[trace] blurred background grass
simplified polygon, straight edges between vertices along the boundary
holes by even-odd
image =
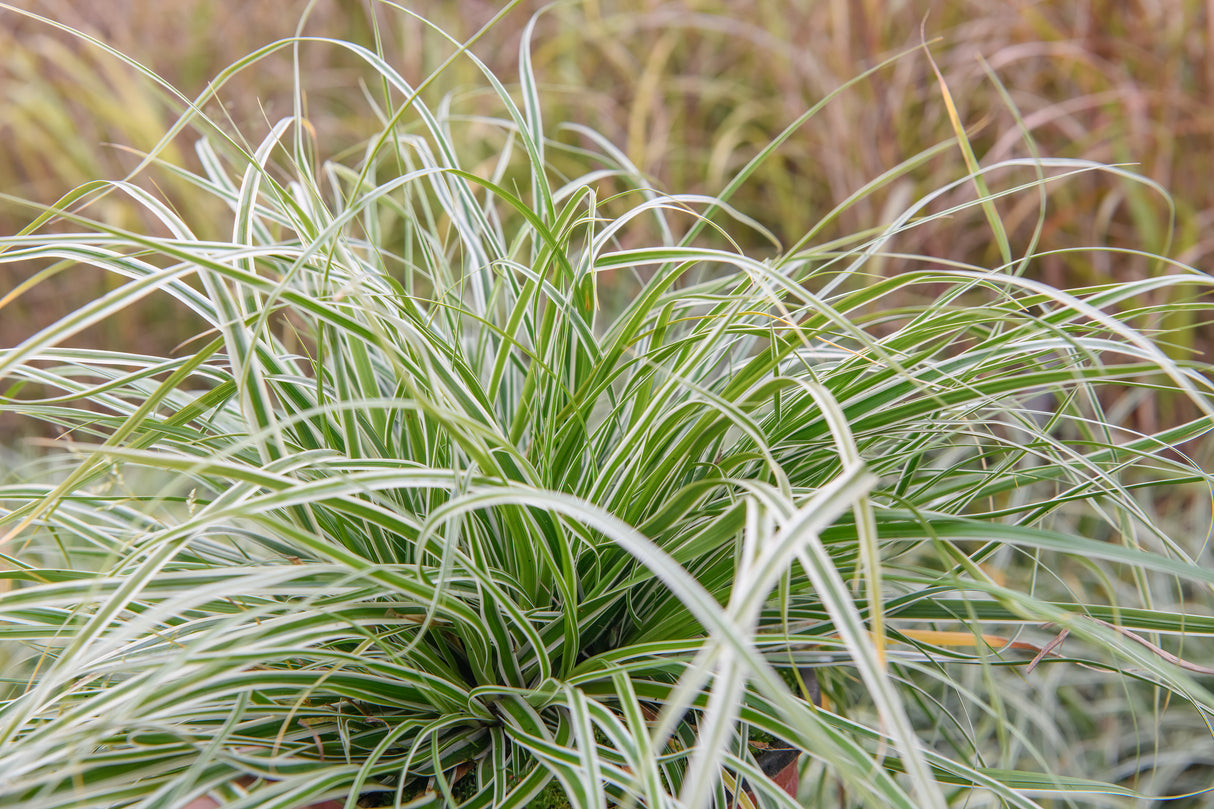
[[[982,163],[1032,154],[986,65],[1000,79],[1042,155],[1131,164],[1172,193],[1176,210],[1151,189],[1093,173],[1057,188],[1045,213],[1043,236],[1051,247],[1102,245],[1159,251],[1208,270],[1214,246],[1214,58],[1214,0],[1046,3],[1017,0],[788,0],[588,0],[554,9],[541,18],[533,50],[548,122],[582,122],[612,139],[659,187],[678,192],[717,193],[740,167],[805,110],[875,63],[922,43],[925,36]],[[913,171],[864,195],[823,226],[823,215],[864,185],[912,155],[955,139],[932,61],[918,49],[843,91],[798,131],[732,200],[789,245],[817,226],[816,242],[849,239],[886,224],[910,202],[966,173],[960,149],[948,146]],[[44,23],[0,9],[0,189],[47,205],[81,182],[125,175],[181,113],[181,103],[119,60]],[[194,98],[217,72],[260,45],[295,34],[306,2],[248,3],[231,0],[17,0],[16,5],[111,42]],[[352,55],[333,45],[315,42],[299,49],[309,120],[316,127],[321,158],[353,148],[378,128],[359,83],[369,75]],[[412,81],[421,81],[452,49],[409,15],[367,0],[318,0],[302,31],[372,45],[379,36],[385,55]],[[252,143],[292,108],[291,52],[281,50],[227,83],[207,112],[224,116]],[[900,237],[898,256],[875,260],[866,272],[888,276],[933,258],[997,266],[998,244],[977,206],[947,220]],[[0,346],[14,344],[117,282],[73,272],[69,280],[44,282],[2,308]],[[109,346],[172,347],[198,330],[164,302],[151,301],[79,339]],[[1065,287],[1167,270],[1148,259],[1106,251],[1045,255],[1030,268],[1035,277]],[[502,6],[480,0],[413,0],[407,7],[461,39],[471,35]],[[473,48],[501,77],[514,75],[521,32],[541,2],[523,3]],[[1040,213],[1036,193],[1001,201],[1000,212],[1018,255],[1026,248]],[[208,218],[197,206],[215,203],[162,172],[142,175],[195,223]],[[122,227],[156,227],[115,194],[90,206],[89,215]],[[442,75],[432,95],[484,85],[473,66],[461,59]],[[0,230],[13,233],[36,212],[8,204],[0,212]],[[35,268],[9,264],[0,269],[0,289],[11,290]],[[164,157],[191,166],[193,134],[185,133]],[[1186,335],[1175,352],[1205,351],[1210,331]],[[1150,430],[1166,404],[1145,402],[1135,416]],[[1186,310],[1161,327],[1185,327],[1201,314]]]

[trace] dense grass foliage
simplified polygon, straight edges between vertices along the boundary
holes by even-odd
[[[1201,319],[1212,278],[1181,263],[1134,253],[1153,273],[1059,290],[1033,277],[1044,256],[1123,252],[1047,243],[1054,192],[1096,178],[1169,207],[1158,187],[1117,167],[1041,156],[980,163],[957,118],[951,144],[969,167],[862,231],[826,237],[840,212],[917,174],[945,147],[908,157],[804,233],[783,242],[732,197],[776,161],[797,123],[757,153],[712,196],[656,187],[612,140],[585,126],[548,124],[530,56],[543,44],[526,28],[513,84],[452,42],[450,62],[477,70],[478,91],[439,96],[398,72],[382,49],[303,37],[271,45],[234,64],[214,88],[258,64],[316,48],[361,61],[377,80],[366,96],[382,127],[356,149],[322,160],[305,109],[306,77],[296,85],[295,109],[252,145],[206,110],[205,94],[151,152],[144,168],[183,183],[200,204],[179,210],[131,179],[83,184],[19,233],[0,239],[0,261],[40,269],[0,302],[10,307],[54,280],[102,271],[112,290],[0,353],[0,409],[59,430],[53,452],[0,487],[4,590],[0,592],[0,805],[27,807],[302,807],[329,799],[353,805],[517,807],[558,794],[571,805],[724,806],[753,801],[769,806],[1127,805],[1137,796],[1194,792],[1208,785],[1212,694],[1204,685],[1212,573],[1196,517],[1209,505],[1211,477],[1185,455],[1214,416],[1206,364],[1173,358],[1176,323]],[[171,351],[80,347],[77,336],[148,299],[205,325],[195,339]],[[984,222],[993,260],[985,265],[915,253],[905,245],[961,216]],[[774,739],[804,750],[797,796],[770,781],[759,762]],[[1126,416],[1165,392],[1187,403],[1193,418],[1150,430]],[[91,216],[105,200],[125,195],[153,227],[122,227]],[[1125,721],[1137,735],[1110,756],[1091,726]],[[182,132],[196,132],[197,173],[167,158]],[[1004,226],[1005,206],[1037,206],[1027,236]]]

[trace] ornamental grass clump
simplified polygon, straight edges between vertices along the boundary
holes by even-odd
[[[393,69],[389,55],[354,43],[301,37],[269,45],[221,74],[162,143],[196,129],[198,172],[148,156],[140,170],[167,171],[228,211],[227,238],[213,239],[132,177],[79,187],[18,234],[0,239],[0,260],[39,268],[0,302],[11,307],[48,278],[94,268],[114,277],[113,291],[0,353],[0,407],[60,432],[38,468],[0,487],[5,589],[0,594],[0,805],[28,807],[207,807],[408,806],[521,807],[556,798],[576,807],[1126,805],[1163,765],[1101,759],[1076,699],[1113,692],[1140,728],[1138,761],[1149,758],[1150,735],[1181,722],[1196,767],[1214,697],[1202,684],[1201,643],[1175,639],[1214,634],[1201,538],[1182,535],[1209,497],[1210,476],[1185,455],[1214,417],[1205,364],[1168,356],[1167,318],[1210,290],[1209,275],[1161,260],[1155,277],[1061,291],[1032,279],[1034,260],[1049,249],[1036,232],[1019,248],[1000,225],[999,206],[1035,197],[1044,212],[1052,187],[1090,172],[1139,183],[1121,168],[1029,156],[982,166],[956,126],[968,169],[881,228],[841,242],[780,245],[728,198],[812,113],[761,152],[714,198],[654,189],[605,138],[580,126],[547,127],[529,60],[529,26],[513,88],[485,69],[485,93],[433,99]],[[200,110],[229,76],[292,48],[339,48],[364,60],[379,87],[365,95],[383,124],[362,148],[325,161],[315,157],[300,81],[295,112],[251,145]],[[194,341],[164,353],[79,347],[74,337],[152,296],[207,324]],[[987,268],[899,253],[900,234],[962,221],[988,228],[1001,259]],[[101,194],[126,195],[161,225],[140,233],[90,220],[88,203]],[[1130,419],[1138,402],[1164,390],[1187,402],[1191,416],[1151,431]],[[924,154],[873,181],[858,197],[916,171]],[[770,750],[801,753],[772,773]],[[877,255],[896,275],[865,275]],[[479,64],[465,43],[450,58]],[[941,206],[971,188],[971,202]]]

